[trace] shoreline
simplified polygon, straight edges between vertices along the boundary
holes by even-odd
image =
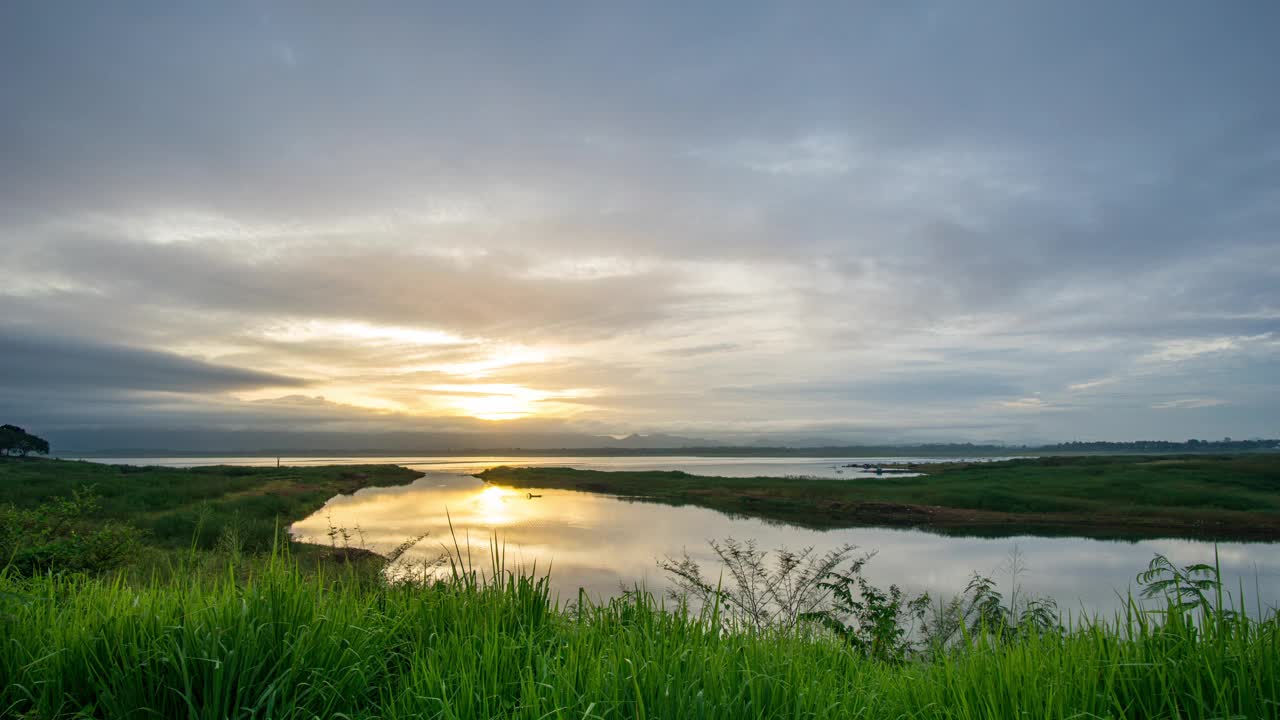
[[[474,475],[484,481],[520,489],[558,489],[611,495],[623,499],[675,505],[694,505],[730,514],[796,525],[819,530],[862,526],[919,529],[948,535],[1011,536],[1016,535],[1071,536],[1119,540],[1169,538],[1280,543],[1280,459],[1239,456],[1209,460],[1194,458],[1171,459],[1158,456],[1130,456],[1122,458],[1039,458],[998,462],[952,463],[911,467],[922,475],[841,480],[756,477],[744,478],[701,476],[680,472],[606,471],[535,467],[498,467]]]

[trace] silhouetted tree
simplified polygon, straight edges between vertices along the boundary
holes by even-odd
[[[7,455],[17,454],[24,457],[32,453],[47,455],[50,450],[49,444],[45,439],[27,432],[22,428],[15,425],[7,424],[0,426],[0,454]]]
[[[13,430],[14,426],[8,425],[0,426],[0,455],[6,456],[10,454],[11,450],[17,447],[19,437],[18,433]]]

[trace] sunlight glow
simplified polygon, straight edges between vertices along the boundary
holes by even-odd
[[[547,362],[549,355],[546,351],[515,345],[496,348],[486,358],[464,362],[423,366],[419,369],[441,372],[462,377],[484,377],[499,369],[519,365]]]
[[[478,492],[475,502],[478,513],[478,519],[485,524],[492,526],[506,524],[511,521],[512,517],[507,511],[506,503],[511,496],[516,496],[515,492],[506,488],[491,485]]]
[[[265,333],[273,339],[288,342],[303,342],[319,340],[354,340],[382,344],[421,345],[427,346],[468,344],[467,339],[446,331],[354,322],[309,321],[304,323],[292,324],[272,329]]]
[[[550,397],[549,393],[528,388],[519,385],[499,384],[482,384],[480,385],[442,385],[434,386],[430,389],[445,395],[447,403],[462,414],[485,420],[507,420],[516,419],[534,414],[538,402]]]
[[[516,384],[487,383],[482,384],[449,384],[429,386],[423,390],[437,394],[432,400],[462,415],[484,420],[497,421],[517,419],[534,415],[566,414],[577,407],[562,400],[590,397],[596,393],[589,389],[560,389],[553,391],[539,390]]]

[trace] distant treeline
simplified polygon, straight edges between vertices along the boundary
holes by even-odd
[[[910,456],[939,457],[998,457],[1014,455],[1043,455],[1061,453],[1230,453],[1280,451],[1280,439],[1261,439],[1239,440],[1225,438],[1221,440],[1190,439],[1183,442],[1153,440],[1121,441],[1069,442],[1043,445],[978,443],[934,443],[891,445],[840,445],[801,447],[775,446],[728,446],[622,450],[618,449],[565,449],[558,452],[579,454],[632,455],[667,455],[679,454],[721,456],[782,456],[813,457],[842,456],[879,457]]]
[[[1127,442],[1110,442],[1106,441],[1090,442],[1077,441],[1037,447],[1035,451],[1104,452],[1243,452],[1273,450],[1280,450],[1280,439],[1264,439],[1234,440],[1228,437],[1221,440],[1208,440],[1190,439],[1184,442],[1148,440]]]
[[[269,446],[252,449],[199,450],[192,449],[131,448],[61,451],[59,455],[66,458],[83,457],[247,456],[262,457],[402,457],[425,456],[486,457],[506,455],[535,456],[576,456],[599,457],[623,456],[780,457],[864,457],[868,458],[915,457],[977,458],[1072,453],[1231,453],[1280,451],[1280,439],[1223,440],[1192,439],[1182,442],[1156,440],[1083,442],[1079,441],[1051,444],[941,443],[878,445],[712,445],[690,444],[643,448],[593,447],[569,444],[549,447],[510,446],[500,447],[475,447],[464,445],[449,447],[353,447],[337,444],[325,451],[309,447]]]

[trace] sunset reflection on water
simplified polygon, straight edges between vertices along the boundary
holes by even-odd
[[[949,595],[962,591],[974,572],[996,575],[997,582],[1009,582],[999,573],[1016,545],[1029,571],[1019,578],[1025,591],[1054,597],[1063,608],[1076,612],[1112,612],[1155,553],[1163,553],[1177,563],[1213,562],[1216,549],[1229,588],[1247,587],[1252,602],[1255,585],[1265,606],[1280,603],[1280,554],[1273,543],[1218,543],[1172,539],[1126,542],[1044,537],[984,538],[942,536],[919,531],[865,527],[820,531],[731,516],[695,506],[675,507],[563,490],[518,490],[488,485],[455,467],[450,473],[422,465],[429,474],[408,486],[368,489],[330,500],[323,509],[291,527],[296,537],[326,544],[330,525],[359,531],[369,549],[383,552],[426,532],[427,536],[403,557],[405,567],[421,566],[447,553],[460,553],[479,569],[489,571],[491,549],[502,551],[507,570],[550,570],[553,590],[561,599],[574,599],[580,586],[593,598],[606,598],[638,585],[660,594],[666,586],[657,560],[686,551],[714,574],[708,539],[755,539],[762,548],[814,546],[820,553],[846,542],[877,554],[867,567],[867,576],[877,584],[895,583],[910,591]]]

